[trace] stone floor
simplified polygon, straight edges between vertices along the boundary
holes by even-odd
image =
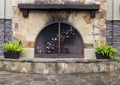
[[[4,72],[0,72],[0,85],[120,85],[120,72],[103,73],[86,74],[74,74],[58,75],[50,75],[34,74],[28,74],[16,73]]]

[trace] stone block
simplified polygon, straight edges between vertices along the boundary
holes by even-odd
[[[101,3],[100,6],[100,10],[106,10],[106,4],[105,3]]]
[[[7,71],[12,71],[10,70],[11,68],[11,62],[5,61],[3,62],[4,66],[4,70]]]
[[[94,63],[94,70],[95,74],[97,72],[99,72],[98,63]]]
[[[34,0],[12,0],[12,6],[18,6],[18,3],[34,3]]]
[[[120,70],[120,62],[118,62],[118,70]]]
[[[90,48],[89,50],[89,48],[85,48],[84,51],[84,55],[85,59],[96,59],[95,53],[95,49]]]
[[[117,71],[119,69],[118,65],[120,65],[116,62],[111,62],[110,65],[110,71]]]
[[[76,71],[76,63],[58,63],[57,66],[57,70],[58,74],[60,74],[67,73],[65,74],[71,73],[75,73]]]
[[[104,62],[100,62],[102,63],[98,63],[98,72],[109,72],[110,70],[110,63]]]
[[[0,71],[3,71],[4,67],[2,60],[0,63]]]
[[[99,46],[102,45],[106,44],[105,43],[105,37],[101,37],[99,40]]]
[[[105,28],[106,26],[105,22],[107,21],[104,19],[100,19],[100,20],[99,24],[101,28]]]
[[[25,62],[20,62],[20,63],[16,70],[18,72],[26,73],[30,73],[31,71],[31,63],[27,62],[23,63]]]
[[[80,64],[78,63],[58,63],[58,69],[59,67],[58,72],[58,74],[63,74],[63,73],[67,74],[72,73],[84,73],[82,72],[87,73],[94,72],[93,68],[94,70],[94,64],[92,63],[83,63],[85,64],[81,63]]]
[[[102,11],[100,11],[100,18],[106,18],[106,11],[104,10]]]
[[[24,52],[27,58],[34,58],[34,48],[25,48]]]
[[[91,34],[89,34],[85,36],[83,36],[84,42],[84,43],[93,44],[94,44],[94,39],[91,31]]]
[[[77,72],[75,73],[84,73],[82,72],[87,73],[95,72],[94,71],[94,63],[80,63],[82,64],[78,64],[76,70],[77,68]]]
[[[84,16],[83,18],[87,24],[93,23],[92,22],[92,21],[89,15]]]
[[[22,41],[23,46],[27,48],[34,48],[34,42],[30,41]]]
[[[30,73],[31,68],[31,64],[30,63],[16,62],[11,62],[7,61],[9,62],[5,61],[4,60],[5,69],[6,71],[19,72],[26,73]]]
[[[55,74],[56,72],[56,64],[54,63],[35,63],[34,72],[34,73],[38,73],[49,74]]]

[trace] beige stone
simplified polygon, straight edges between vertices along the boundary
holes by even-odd
[[[94,35],[94,41],[96,41],[100,39],[102,37],[99,35]]]
[[[86,24],[85,20],[84,20],[82,16],[81,18],[82,15],[81,15],[77,18],[79,19],[73,19],[74,22],[72,23],[74,27],[76,27],[79,33],[80,32],[82,35],[82,36],[92,34],[93,29],[92,24]],[[84,16],[85,15],[83,15],[83,16]]]
[[[20,33],[16,32],[15,33],[13,36],[14,38],[22,40],[23,37]]]
[[[115,62],[111,62],[110,65],[110,71],[115,71],[116,70],[117,72],[118,69],[117,64],[119,63]]]
[[[34,72],[37,73],[52,74],[56,72],[56,70],[55,66],[56,68],[55,63],[36,63],[35,66]]]
[[[59,63],[57,64],[58,68],[58,74],[67,73],[74,73],[76,69],[76,64],[74,63]]]
[[[94,28],[93,33],[98,35],[99,33],[100,35],[100,29],[98,28]]]
[[[106,6],[105,3],[101,3],[100,6],[100,10],[106,10]]]
[[[92,49],[86,48],[84,48],[84,55],[85,59],[96,59],[95,53],[95,49],[90,48]]]
[[[0,62],[0,71],[4,70],[3,69],[3,62]]]
[[[103,37],[102,36],[99,40],[99,45],[104,45],[105,43],[105,38]]]
[[[100,11],[100,18],[106,18],[106,11],[104,10],[102,11]]]
[[[16,62],[14,62],[13,64],[12,62],[11,69],[13,71],[18,72],[22,72],[29,73],[31,68],[31,64],[29,63]]]
[[[35,42],[36,36],[33,34],[27,34],[25,37],[26,41],[28,41]]]
[[[93,35],[85,35],[87,36],[83,36],[84,42],[84,43],[93,44],[94,42],[94,40]]]
[[[17,6],[18,4],[19,2],[20,4],[21,0],[12,0],[12,6]]]
[[[11,71],[11,65],[10,67],[11,63],[12,62],[4,61],[4,64],[5,68],[4,66],[5,71]]]
[[[100,24],[101,28],[105,28],[106,26],[105,21],[106,23],[105,19],[100,19],[99,26]]]
[[[88,63],[84,64],[86,63],[82,64],[83,63],[79,64],[78,64],[76,69],[77,73],[83,73],[81,72],[89,73],[94,71],[94,63]]]
[[[22,41],[23,46],[27,48],[34,48],[34,42],[30,41],[24,41],[26,40]]]
[[[34,3],[34,0],[21,0],[20,4],[21,3]]]
[[[108,63],[106,63],[102,62],[104,63],[98,63],[98,66],[99,72],[108,72],[110,68],[110,64]]]
[[[95,47],[99,46],[99,40],[95,40],[95,44],[94,45]]]
[[[31,70],[31,63],[20,63],[21,68],[22,67],[19,71],[18,69],[18,72],[29,73]]]
[[[27,23],[19,23],[19,27],[18,25],[19,30],[21,30],[25,29],[26,30],[28,28]]]
[[[26,56],[26,58],[34,58],[34,48],[25,48],[24,52]]]
[[[30,63],[26,63],[16,62],[4,62],[6,72],[7,71],[20,72],[24,72],[29,73],[31,68],[31,64]]]
[[[83,17],[86,23],[89,24],[92,22],[90,17],[91,16],[87,15]]]

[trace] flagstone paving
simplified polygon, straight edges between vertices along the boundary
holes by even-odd
[[[53,75],[33,74],[16,73],[2,71],[1,73],[0,71],[0,85],[120,85],[120,72],[116,71],[118,72],[102,73],[95,73],[87,74],[89,73],[83,74],[71,74],[57,75]]]

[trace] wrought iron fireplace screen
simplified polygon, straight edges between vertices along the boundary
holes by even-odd
[[[62,22],[54,22],[54,23],[47,25],[38,35],[36,39],[35,46],[35,57],[46,58],[67,58],[65,57],[70,58],[78,58],[83,57],[83,41],[81,36],[74,27],[69,24]]]

